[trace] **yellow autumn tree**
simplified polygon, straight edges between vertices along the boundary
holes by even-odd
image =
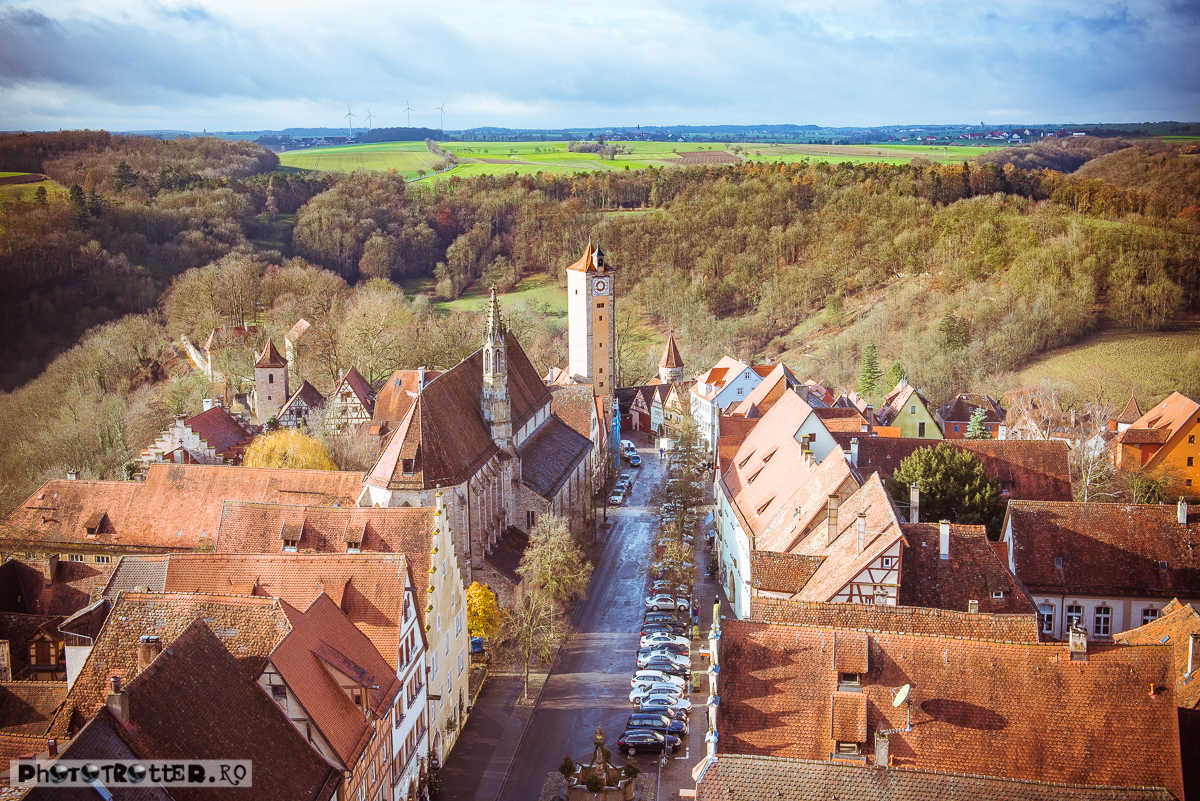
[[[493,638],[499,631],[502,619],[501,612],[496,602],[495,595],[486,584],[481,584],[476,581],[471,584],[467,592],[468,629],[471,637],[482,637]]]
[[[328,470],[338,470],[337,465],[333,462],[325,445],[317,439],[305,435],[298,430],[285,428],[275,432],[265,434],[255,439],[247,449],[243,458],[243,465],[247,467],[259,467]]]

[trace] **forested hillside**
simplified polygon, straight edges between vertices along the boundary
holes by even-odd
[[[1135,329],[1167,327],[1200,304],[1200,233],[1189,158],[1148,147],[1072,142],[1071,153],[1090,155],[1074,173],[996,163],[887,165],[755,164],[556,175],[457,178],[408,184],[393,174],[356,174],[335,178],[273,173],[274,155],[248,144],[201,140],[167,143],[83,132],[49,139],[38,147],[0,137],[1,170],[25,160],[78,187],[73,200],[0,206],[0,275],[10,287],[0,346],[12,393],[0,397],[0,512],[23,498],[38,481],[74,466],[95,477],[118,477],[172,414],[198,411],[201,398],[214,392],[171,348],[183,334],[201,343],[215,327],[255,322],[278,341],[300,316],[313,324],[305,375],[324,391],[352,364],[375,382],[397,368],[450,366],[478,347],[478,324],[471,314],[436,312],[431,300],[456,298],[478,281],[509,289],[524,275],[544,273],[559,280],[590,238],[604,248],[618,271],[619,364],[625,384],[646,379],[655,367],[656,346],[638,347],[626,332],[678,332],[687,363],[698,369],[723,353],[784,360],[799,374],[850,384],[862,347],[873,341],[885,366],[898,361],[935,402],[994,379],[1040,351],[1073,341],[1102,319]],[[540,370],[563,361],[563,323],[509,303],[504,310]],[[430,278],[436,297],[404,297],[399,281]],[[362,454],[333,448],[344,466],[357,466]],[[79,340],[35,379],[48,355]],[[242,354],[234,376],[248,374],[249,352]]]

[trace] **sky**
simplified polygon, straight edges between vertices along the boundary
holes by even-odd
[[[487,126],[539,128],[792,123],[839,127],[933,123],[1059,123],[1200,121],[1200,0],[1135,0],[1119,3],[1043,0],[888,2],[869,0],[716,3],[703,0],[437,0],[431,2],[356,0],[42,0],[0,0],[0,130],[51,130],[66,128],[217,130],[224,131],[345,126],[348,107],[356,126],[406,126],[440,127],[443,104],[447,131]]]

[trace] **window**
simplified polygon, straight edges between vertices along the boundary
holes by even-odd
[[[437,630],[440,634],[442,627],[442,621],[440,613],[437,616]]]
[[[436,677],[438,670],[438,665],[437,654],[436,649],[430,651],[431,657],[431,665],[430,670],[431,676]]]
[[[463,628],[463,613],[460,609],[456,616],[455,625],[455,635],[457,636],[461,635]]]
[[[1080,605],[1068,605],[1066,609],[1066,623],[1068,628],[1075,626],[1081,626],[1083,623],[1083,607]]]
[[[272,695],[273,699],[278,703],[282,703],[286,701],[287,693],[286,686],[279,684],[271,685]]]
[[[1056,557],[1054,560],[1056,570],[1057,569],[1061,569],[1063,566],[1063,561],[1062,557]]]
[[[1001,599],[1004,597],[1004,593],[1001,589],[1000,591],[993,591],[991,595],[992,599]]]
[[[532,530],[535,524],[535,511],[527,511],[526,516],[527,528]]]
[[[857,755],[859,752],[859,743],[851,742],[838,741],[836,744],[836,753],[839,755]]]
[[[70,554],[70,562],[83,562],[85,557],[81,554]]]
[[[269,385],[274,383],[274,375],[272,374],[268,374],[268,381]]]
[[[598,302],[597,304],[597,308],[605,308],[605,303],[603,302]]]
[[[447,574],[447,565],[448,563],[447,558],[443,558],[442,565],[442,577],[445,578]]]
[[[1192,479],[1185,479],[1185,486],[1189,486],[1188,487],[1192,486]]]
[[[463,653],[460,651],[457,657],[457,670],[459,675],[461,675],[464,669],[464,664]]]
[[[450,646],[450,635],[449,631],[446,631],[444,639],[444,651],[446,656],[450,655],[449,654]]]
[[[916,409],[915,405],[911,405],[913,406],[910,406],[910,414],[914,414],[916,413]]]
[[[99,564],[107,564],[111,563],[111,556],[107,555],[95,555],[95,562]]]
[[[882,568],[887,569],[891,569],[893,562],[893,557],[881,557],[881,564]]]
[[[861,689],[861,681],[860,674],[856,673],[839,673],[838,691],[857,691]]]
[[[1111,629],[1112,609],[1105,606],[1100,606],[1095,609],[1094,618],[1094,634],[1098,637],[1107,637],[1111,635]]]
[[[1193,461],[1194,457],[1187,457],[1186,463],[1188,467],[1190,467],[1194,466],[1194,462]]]
[[[376,767],[373,761],[370,766],[370,780],[372,784],[376,783]]]
[[[599,321],[603,321],[604,317],[603,315],[599,315]]]
[[[958,424],[955,424],[954,426],[954,430],[957,434],[960,430],[960,428]]]
[[[922,438],[925,437],[926,422],[920,422],[918,425],[918,437]]]
[[[1054,621],[1055,609],[1052,604],[1040,604],[1038,607],[1038,616],[1042,634],[1054,634]]]
[[[1143,610],[1142,615],[1142,624],[1145,625],[1159,618],[1159,610],[1156,608],[1150,607]]]
[[[737,391],[737,395],[739,396],[743,395],[743,388],[739,387]]]
[[[415,459],[402,459],[402,473],[405,475],[412,475],[414,472]]]
[[[1188,440],[1188,444],[1195,444],[1195,435],[1189,435]]]

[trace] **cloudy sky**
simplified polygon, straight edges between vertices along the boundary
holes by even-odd
[[[0,0],[0,129],[106,128],[111,129],[255,130],[300,126],[339,126],[349,104],[362,125],[369,108],[375,127],[403,125],[408,103],[413,125],[438,127],[437,106],[444,103],[447,130],[479,126],[538,127],[790,123],[835,126],[934,123],[1200,120],[1200,0],[1134,0],[1124,3],[1047,0],[888,2],[869,0],[716,3],[703,0],[434,0],[420,3],[409,0],[165,0]]]

